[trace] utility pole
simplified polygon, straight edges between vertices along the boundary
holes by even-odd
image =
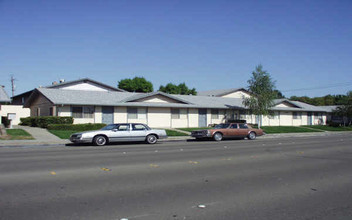
[[[12,98],[14,95],[15,89],[15,85],[14,81],[16,80],[14,77],[14,75],[11,75],[11,80],[12,94]]]

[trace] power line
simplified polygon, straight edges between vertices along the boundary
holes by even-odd
[[[300,91],[313,90],[323,89],[337,87],[348,86],[352,85],[352,82],[343,82],[345,83],[341,83],[331,84],[322,86],[310,87],[294,89],[284,90],[280,91],[283,92]]]

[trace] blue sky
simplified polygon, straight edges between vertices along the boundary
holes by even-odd
[[[215,89],[245,87],[256,65],[261,64],[276,81],[277,88],[287,96],[295,95],[320,96],[328,94],[343,94],[352,89],[352,73],[350,65],[352,60],[352,0],[326,1],[321,0],[311,1],[240,1],[230,0],[196,1],[188,0],[182,1],[162,0],[158,1],[112,0],[97,1],[89,0],[0,0],[0,68],[1,82],[10,95],[10,74],[15,74],[17,90],[16,95],[42,85],[48,85],[60,79],[71,80],[88,77],[115,87],[120,79],[142,76],[154,84],[154,90],[170,82],[178,84],[184,82],[190,87],[194,87],[199,91]]]

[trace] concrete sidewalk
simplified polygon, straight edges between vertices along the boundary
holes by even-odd
[[[19,146],[40,145],[63,145],[71,143],[68,139],[61,139],[54,135],[49,132],[45,129],[33,127],[21,126],[17,126],[14,128],[19,128],[25,130],[33,136],[36,140],[0,140],[0,147],[9,146]],[[328,136],[336,134],[341,134],[352,133],[351,131],[331,132],[316,132],[294,133],[289,133],[269,134],[259,137],[261,139],[279,138],[296,137],[300,137],[323,136]],[[165,139],[160,140],[160,142],[185,141],[190,140],[194,140],[194,138],[187,136],[177,136],[173,137],[169,137]]]
[[[69,143],[69,140],[67,140],[61,139],[47,131],[46,129],[36,127],[22,126],[13,126],[14,129],[22,129],[28,132],[36,140],[0,140],[0,146],[10,146],[31,145],[53,145],[64,144]]]

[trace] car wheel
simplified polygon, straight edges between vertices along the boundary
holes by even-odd
[[[106,137],[102,135],[98,135],[100,136],[96,136],[93,141],[94,145],[99,146],[103,146],[108,142]]]
[[[149,144],[153,144],[157,143],[157,139],[158,140],[156,136],[154,135],[148,135],[146,138],[146,142]]]
[[[221,141],[223,137],[224,136],[220,133],[215,133],[213,137],[214,140],[217,141]]]
[[[252,140],[256,139],[256,133],[254,132],[250,132],[248,136],[249,141],[250,140]]]

